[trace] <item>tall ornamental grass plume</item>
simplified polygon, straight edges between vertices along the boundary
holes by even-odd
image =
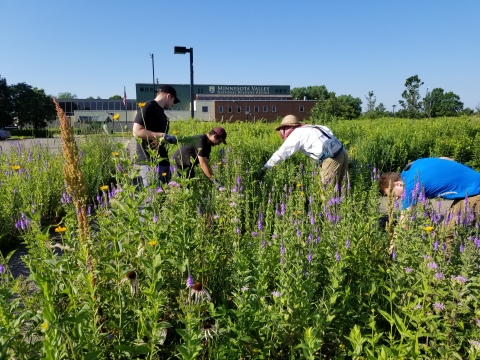
[[[65,163],[63,168],[64,180],[68,194],[72,197],[77,213],[79,231],[80,239],[84,241],[88,238],[88,227],[86,211],[87,190],[83,178],[83,174],[80,168],[80,160],[78,148],[74,136],[73,128],[69,124],[63,111],[55,98],[53,98],[60,123],[62,143],[62,148],[65,160]]]

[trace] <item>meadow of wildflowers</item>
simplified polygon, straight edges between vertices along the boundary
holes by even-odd
[[[260,183],[252,175],[282,142],[270,124],[225,124],[229,145],[213,149],[211,163],[216,177],[223,186],[216,190],[202,174],[190,181],[176,176],[169,185],[138,188],[133,181],[138,175],[124,149],[108,150],[112,182],[95,184],[98,195],[93,197],[94,211],[87,213],[89,227],[87,239],[79,241],[78,212],[61,179],[58,184],[58,205],[62,210],[61,226],[52,227],[54,238],[37,211],[28,211],[30,202],[21,203],[22,211],[15,221],[29,222],[20,232],[29,252],[24,258],[37,291],[27,292],[23,280],[12,278],[6,259],[0,259],[0,356],[60,358],[117,359],[121,358],[244,359],[330,358],[343,359],[451,358],[476,359],[480,351],[480,324],[478,255],[480,250],[479,228],[468,223],[477,213],[458,218],[453,237],[443,229],[438,203],[423,201],[407,215],[408,228],[397,226],[394,220],[399,214],[398,203],[390,199],[388,209],[390,219],[386,230],[379,227],[379,197],[375,182],[381,170],[397,170],[399,160],[411,161],[419,155],[421,131],[427,144],[431,136],[416,123],[396,120],[393,125],[405,128],[392,138],[393,127],[383,122],[383,139],[374,122],[339,122],[330,125],[352,152],[350,181],[341,190],[319,184],[319,167],[303,156],[295,156],[267,173]],[[178,122],[171,124],[179,139],[210,130],[211,124],[198,122]],[[473,120],[456,132],[451,144],[461,141],[468,129],[480,129]],[[455,156],[455,148],[436,154],[436,139],[423,156],[438,155]],[[463,161],[474,165],[477,155],[474,143]],[[391,146],[381,151],[368,144],[373,138]],[[427,126],[441,128],[443,118]],[[18,175],[7,171],[1,181]]]

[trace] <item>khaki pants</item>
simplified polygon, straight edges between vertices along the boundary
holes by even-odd
[[[468,198],[468,203],[466,208],[465,199],[458,199],[453,202],[450,208],[448,217],[449,216],[450,220],[446,227],[453,227],[457,223],[457,219],[460,223],[470,219],[472,223],[477,215],[479,215],[480,209],[480,194]]]
[[[321,169],[320,173],[321,179],[323,184],[329,184],[333,183],[338,186],[338,191],[341,192],[341,188],[343,179],[346,175],[348,178],[348,154],[344,148],[336,157],[332,158],[328,158],[323,161],[321,165]]]

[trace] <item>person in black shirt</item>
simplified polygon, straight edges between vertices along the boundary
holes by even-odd
[[[141,143],[136,143],[136,152],[137,156],[136,163],[140,165],[143,184],[147,188],[153,176],[150,174],[152,170],[148,163],[152,161],[148,150],[154,150],[158,156],[155,158],[156,162],[154,170],[158,175],[159,182],[168,183],[171,177],[170,163],[168,159],[168,153],[166,143],[171,143],[175,144],[177,140],[174,136],[168,134],[169,122],[164,111],[170,109],[180,101],[177,97],[175,89],[168,85],[163,85],[158,90],[157,95],[154,100],[147,102],[145,106],[139,109],[135,118],[133,128],[133,132],[134,136],[141,139]]]
[[[215,180],[209,163],[209,158],[212,146],[220,145],[221,143],[226,144],[227,132],[221,127],[215,127],[207,134],[195,135],[187,144],[182,144],[178,150],[174,153],[173,158],[175,161],[178,168],[179,169],[184,172],[187,178],[193,178],[195,174],[194,170],[195,166],[199,164],[202,170],[207,177],[219,188],[219,182]]]

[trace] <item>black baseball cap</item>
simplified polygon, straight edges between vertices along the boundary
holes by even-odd
[[[169,85],[163,85],[157,90],[164,93],[167,93],[171,95],[175,98],[174,103],[175,104],[179,103],[180,101],[177,96],[176,90],[171,86]]]

